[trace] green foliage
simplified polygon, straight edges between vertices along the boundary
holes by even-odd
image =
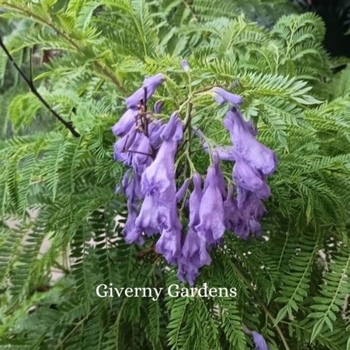
[[[269,22],[272,14],[285,15],[289,9],[282,1],[218,1],[50,0],[34,1],[0,0],[7,23],[23,23],[7,33],[5,41],[18,63],[28,72],[28,51],[35,45],[41,50],[59,50],[60,54],[41,67],[34,67],[35,83],[41,94],[64,119],[71,122],[82,137],[75,138],[60,123],[52,122],[53,117],[23,85],[0,96],[0,117],[12,126],[12,137],[0,141],[0,349],[90,349],[95,350],[174,349],[253,349],[250,338],[243,333],[242,324],[263,334],[271,350],[290,349],[344,350],[350,348],[347,338],[350,326],[346,298],[349,292],[350,256],[349,250],[350,156],[350,79],[349,67],[334,76],[331,70],[334,64],[321,46],[325,30],[322,21],[312,14],[282,16],[270,30],[251,21]],[[243,112],[246,119],[253,118],[259,128],[259,139],[276,151],[279,161],[278,171],[269,181],[273,195],[266,205],[268,213],[263,222],[264,239],[243,242],[227,234],[224,245],[213,250],[211,266],[202,269],[196,286],[237,288],[237,297],[175,298],[163,295],[156,301],[146,298],[98,298],[94,290],[100,283],[117,287],[150,287],[166,289],[173,284],[178,284],[175,267],[169,267],[154,251],[152,238],[142,247],[126,245],[120,232],[127,213],[124,199],[114,193],[125,169],[113,161],[113,136],[110,129],[124,111],[123,99],[139,86],[145,75],[163,72],[168,79],[152,101],[164,96],[166,114],[180,108],[180,117],[185,118],[183,101],[190,97],[194,105],[192,122],[205,131],[210,145],[229,143],[229,136],[222,126],[224,108],[219,111],[206,91],[217,84],[244,96]],[[0,54],[0,79],[4,81],[16,73]],[[208,161],[203,153],[195,152],[192,161],[204,173]],[[181,58],[188,58],[191,69],[191,77],[180,69]],[[53,269],[59,269],[64,276],[58,281],[51,281]],[[27,130],[42,121],[47,132]],[[9,219],[19,222],[15,229],[9,226]],[[46,251],[41,250],[46,239],[51,243]],[[230,169],[226,169],[225,176],[230,177]]]

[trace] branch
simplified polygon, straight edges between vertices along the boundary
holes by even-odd
[[[35,87],[31,77],[29,78],[27,77],[23,71],[17,64],[14,60],[12,56],[6,47],[3,41],[1,35],[0,38],[0,46],[5,53],[12,64],[17,71],[24,80],[30,89],[30,90],[39,100],[54,116],[57,120],[61,123],[71,132],[74,137],[80,137],[80,135],[75,129],[73,126],[72,122],[68,122],[63,119],[57,112],[55,112],[52,108],[47,102],[40,94]]]

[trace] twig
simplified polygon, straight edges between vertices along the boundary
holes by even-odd
[[[191,102],[189,102],[187,111],[186,116],[186,118],[184,122],[184,126],[183,131],[187,131],[186,130],[190,124],[191,122],[191,116],[192,118],[191,114],[193,106],[193,103]]]
[[[72,122],[68,122],[63,119],[58,113],[54,111],[50,105],[47,102],[40,94],[35,87],[33,82],[32,79],[27,77],[23,71],[17,64],[3,42],[1,35],[0,37],[0,46],[5,53],[12,64],[17,71],[24,80],[30,89],[30,90],[48,110],[53,114],[55,118],[59,121],[71,132],[74,137],[80,137],[80,135],[75,129],[73,126]]]

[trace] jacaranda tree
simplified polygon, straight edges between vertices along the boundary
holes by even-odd
[[[0,8],[6,29],[0,28],[0,80],[21,85],[15,94],[9,94],[0,111],[13,136],[0,140],[0,349],[182,350],[259,349],[281,350],[350,350],[350,321],[348,307],[350,263],[349,230],[350,198],[350,67],[333,75],[333,67],[348,62],[346,58],[331,59],[321,45],[326,31],[322,20],[311,13],[285,15],[292,6],[285,1],[159,0],[44,0],[40,1],[0,0]],[[164,291],[156,297],[127,296],[126,288],[136,291],[145,288]],[[64,277],[52,281],[52,269],[59,269]],[[43,251],[44,240],[51,244]],[[17,221],[15,229],[9,221]],[[44,117],[45,127],[39,125]]]

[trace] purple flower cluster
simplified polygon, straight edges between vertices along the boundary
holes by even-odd
[[[176,189],[175,166],[175,159],[183,138],[184,128],[177,111],[173,113],[166,124],[154,118],[154,114],[160,114],[162,110],[162,102],[156,102],[153,113],[147,109],[147,102],[165,79],[164,75],[158,74],[144,80],[142,87],[126,99],[127,111],[112,128],[113,133],[120,139],[114,144],[114,159],[129,167],[122,180],[122,186],[117,188],[117,192],[123,192],[127,199],[128,216],[123,232],[127,243],[144,244],[145,237],[160,234],[155,248],[157,253],[162,254],[169,264],[178,264],[178,276],[181,281],[187,281],[193,285],[201,267],[211,264],[209,252],[211,247],[221,243],[225,230],[230,230],[243,239],[247,239],[250,233],[260,234],[260,221],[265,211],[261,200],[270,197],[270,189],[266,182],[266,176],[271,175],[278,165],[275,154],[255,139],[256,131],[252,123],[245,121],[236,105],[242,103],[242,98],[219,88],[214,89],[218,103],[228,102],[233,106],[223,121],[231,136],[233,147],[219,147],[212,152],[210,165],[203,183],[200,173],[193,173],[191,179],[186,180],[180,188]],[[233,161],[232,179],[236,186],[235,197],[233,183],[226,186],[225,179],[220,166],[220,160]],[[184,229],[178,211],[182,202],[188,206],[181,205],[189,210],[187,229]],[[186,194],[191,181],[193,190],[187,200]]]
[[[241,97],[228,92],[220,88],[213,88],[215,93],[214,98],[220,104],[227,102],[230,104],[230,109],[223,121],[224,126],[229,132],[232,144],[232,146],[222,146],[215,148],[214,153],[216,153],[220,159],[225,161],[234,162],[232,173],[232,179],[236,186],[236,197],[234,197],[234,192],[232,184],[228,186],[227,197],[224,196],[224,219],[225,228],[234,233],[241,239],[248,239],[251,232],[256,236],[261,236],[261,226],[260,222],[266,211],[261,200],[267,200],[271,194],[270,188],[266,181],[267,176],[272,175],[277,167],[277,159],[275,153],[256,139],[257,129],[252,122],[246,122],[243,117],[237,105],[242,103]],[[203,140],[203,135],[200,130],[196,130],[197,136]],[[202,146],[207,153],[209,148],[205,141]]]

